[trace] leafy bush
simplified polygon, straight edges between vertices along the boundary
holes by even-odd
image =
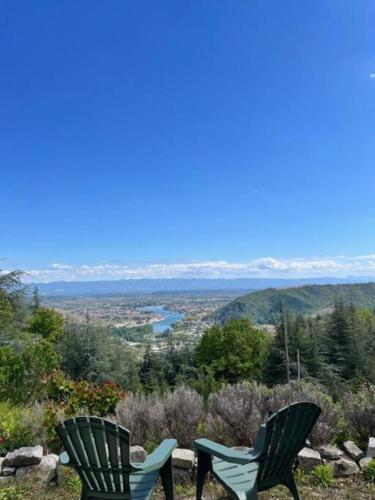
[[[272,396],[268,401],[268,412],[273,413],[279,410],[283,407],[298,401],[306,401],[316,403],[322,410],[320,416],[311,433],[309,438],[314,446],[330,442],[337,431],[340,415],[339,409],[334,403],[331,397],[321,389],[310,383],[300,382],[295,381],[288,384],[275,386],[272,392]]]
[[[0,455],[5,455],[6,453],[22,446],[28,446],[33,444],[33,436],[30,428],[21,421],[21,409],[10,409],[6,415],[1,418],[0,427]]]
[[[65,413],[60,412],[59,417],[55,416],[51,419],[50,408],[53,403],[47,403],[41,404],[35,403],[32,407],[26,408],[19,407],[11,408],[1,404],[0,411],[0,455],[4,455],[9,451],[13,450],[22,446],[27,446],[42,445],[45,450],[59,451],[60,445],[56,446],[57,442],[57,437],[54,431],[54,427],[58,421],[65,417]]]
[[[91,415],[104,416],[114,414],[117,403],[121,400],[125,398],[125,394],[120,390],[120,385],[109,382],[98,385],[84,380],[80,381],[74,381],[67,379],[65,375],[61,372],[55,372],[48,377],[47,390],[48,398],[65,404],[65,414],[73,415],[83,410]]]
[[[364,387],[356,393],[350,392],[344,395],[344,399],[345,403],[344,408],[344,415],[347,431],[352,439],[356,441],[360,447],[367,447],[368,437],[375,435],[375,385],[369,385]]]
[[[368,466],[364,471],[364,476],[365,480],[370,482],[375,483],[375,459],[372,459]]]
[[[192,446],[193,441],[198,437],[200,424],[203,420],[205,413],[203,398],[195,390],[184,387],[179,387],[173,392],[167,395],[163,398],[163,402],[165,418],[165,424],[167,431],[168,437],[175,437],[181,447],[188,447]]]
[[[36,340],[27,340],[15,349],[5,346],[0,348],[0,398],[3,400],[8,400],[13,404],[28,404],[36,400],[41,400],[44,396],[44,382],[45,378],[51,371],[57,367],[59,360],[59,356],[54,350],[51,343],[41,338]]]
[[[235,385],[229,385],[225,386],[218,392],[209,396],[208,401],[208,413],[206,425],[207,433],[209,437],[229,446],[236,445],[251,446],[254,441],[259,427],[267,413],[268,400],[271,393],[265,386],[254,383],[243,382]]]
[[[332,466],[328,465],[319,465],[315,466],[311,474],[314,484],[321,487],[326,488],[332,486],[334,480],[333,475],[333,471]]]

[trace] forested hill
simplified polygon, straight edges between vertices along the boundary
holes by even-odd
[[[325,285],[313,285],[281,289],[269,288],[264,290],[251,293],[237,298],[214,313],[213,319],[221,323],[233,318],[248,318],[256,323],[265,324],[274,322],[280,310],[281,304],[288,309],[297,313],[306,314],[314,314],[332,306],[337,298],[341,298],[346,303],[352,303],[358,307],[369,309],[375,309],[375,283],[365,283],[363,284]]]

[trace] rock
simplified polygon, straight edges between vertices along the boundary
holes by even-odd
[[[359,465],[362,471],[363,470],[367,469],[372,460],[373,460],[372,457],[365,457],[361,459],[360,458]]]
[[[43,450],[42,446],[37,446],[33,447],[23,447],[15,450],[11,452],[8,452],[2,464],[2,467],[19,467],[35,465],[40,463],[42,459],[43,455]]]
[[[192,469],[181,468],[177,467],[173,467],[173,480],[175,484],[182,484],[193,483],[195,478],[194,477],[194,470]]]
[[[3,463],[5,459],[5,457],[0,457],[0,476],[10,476],[14,474],[16,469],[15,467],[11,467],[3,466]]]
[[[136,463],[141,463],[145,461],[147,457],[147,454],[143,447],[136,445],[130,447],[130,461]]]
[[[364,455],[361,449],[352,441],[346,441],[343,443],[343,447],[347,455],[351,458],[357,462],[361,459]]]
[[[375,438],[370,436],[367,451],[367,452],[366,456],[371,458],[375,457]]]
[[[323,459],[332,460],[336,460],[341,458],[344,454],[344,452],[338,448],[334,446],[330,445],[323,445],[317,448]]]
[[[312,445],[309,439],[306,439],[306,441],[305,446],[309,448],[312,448]]]
[[[173,451],[172,456],[172,462],[173,466],[182,469],[193,469],[195,462],[195,454],[193,450],[187,449],[178,448]]]
[[[13,475],[16,471],[16,468],[14,467],[2,467],[1,472],[1,476],[9,476]]]
[[[46,485],[55,479],[57,474],[57,470],[58,456],[53,454],[49,454],[51,455],[44,456],[39,464],[29,466],[25,466],[17,468],[15,477],[17,483],[23,481],[27,477],[32,477],[33,482],[37,482]]]
[[[305,447],[299,452],[298,457],[298,466],[303,472],[308,473],[312,471],[316,465],[320,465],[322,463],[320,454],[318,451]]]
[[[331,461],[333,468],[333,473],[334,477],[338,477],[349,476],[357,474],[361,471],[355,461],[348,457],[349,456],[344,455],[337,460]]]
[[[14,475],[10,475],[12,476],[0,476],[0,488],[2,487],[6,487],[14,482]],[[1,493],[1,488],[0,491]]]

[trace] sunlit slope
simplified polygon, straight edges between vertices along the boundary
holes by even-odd
[[[214,312],[213,319],[222,323],[232,318],[248,318],[257,323],[271,323],[276,319],[282,305],[292,311],[303,314],[313,314],[330,307],[334,302],[336,298],[341,298],[346,303],[353,303],[355,306],[370,309],[375,309],[375,283],[365,283],[361,284],[327,285],[312,285],[290,288],[280,289],[270,288],[238,297],[227,305]]]

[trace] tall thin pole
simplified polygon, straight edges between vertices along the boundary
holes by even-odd
[[[300,352],[298,348],[297,350],[297,378],[299,382],[301,378],[300,365]]]
[[[288,337],[288,331],[287,327],[286,314],[284,313],[283,317],[284,343],[285,351],[286,371],[287,382],[289,383],[290,381],[290,363],[289,358]]]

